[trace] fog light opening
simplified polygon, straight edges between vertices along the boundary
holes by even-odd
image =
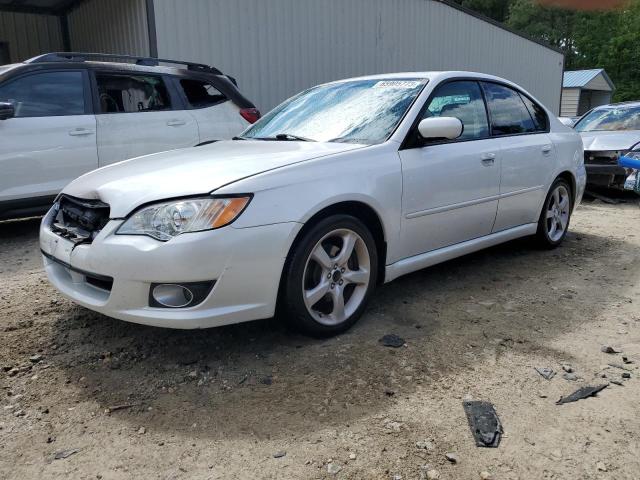
[[[165,307],[172,308],[178,308],[190,306],[194,298],[193,292],[188,288],[182,285],[174,284],[159,284],[154,287],[152,291],[152,297],[157,303]]]

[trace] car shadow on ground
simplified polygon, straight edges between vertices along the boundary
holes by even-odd
[[[354,328],[341,336],[325,340],[312,339],[291,333],[274,319],[205,330],[183,331],[154,328],[120,322],[67,303],[54,324],[50,340],[57,352],[51,359],[79,400],[96,401],[101,408],[126,404],[133,406],[115,413],[131,423],[178,435],[182,432],[212,440],[237,437],[282,438],[346,424],[367,415],[383,414],[398,395],[408,395],[419,387],[436,388],[460,371],[488,358],[497,359],[504,350],[520,350],[554,358],[568,358],[550,346],[555,338],[599,317],[599,311],[584,312],[579,308],[582,295],[603,299],[598,304],[605,310],[611,296],[621,296],[621,287],[598,276],[598,264],[615,263],[620,252],[633,248],[624,242],[600,236],[570,233],[563,247],[550,251],[536,249],[528,239],[518,240],[405,276],[387,285],[379,287],[367,312]],[[392,332],[404,338],[408,346],[397,349],[381,347],[379,337]]]

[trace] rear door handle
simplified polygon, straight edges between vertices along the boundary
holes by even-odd
[[[71,136],[77,136],[92,135],[96,132],[93,130],[82,128],[77,128],[75,129],[70,131],[67,133]]]
[[[552,148],[552,146],[550,145],[544,145],[541,150],[543,154],[549,154],[551,152]]]
[[[486,153],[481,156],[481,160],[482,164],[486,166],[490,166],[494,164],[495,162],[495,157],[496,157],[495,153]]]
[[[173,119],[166,122],[167,126],[181,126],[186,124],[186,121],[184,120],[177,119]]]

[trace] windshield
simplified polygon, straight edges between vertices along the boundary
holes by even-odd
[[[640,130],[640,105],[633,107],[615,107],[599,109],[594,110],[581,119],[575,126],[576,130],[581,132],[596,131]]]
[[[373,80],[356,80],[323,85],[309,89],[290,99],[274,109],[244,132],[241,138],[266,139],[347,142],[351,143],[374,144],[383,142],[390,136],[426,83],[426,79],[377,79]]]

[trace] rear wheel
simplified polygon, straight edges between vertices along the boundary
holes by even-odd
[[[347,215],[334,215],[321,221],[309,230],[295,247],[285,272],[284,286],[283,311],[287,321],[292,327],[314,336],[330,336],[344,331],[353,325],[362,313],[376,284],[378,264],[377,252],[374,238],[366,226],[357,218]]]
[[[538,222],[537,237],[539,244],[546,248],[554,248],[560,245],[564,239],[568,230],[572,208],[572,203],[571,190],[567,182],[563,179],[559,178],[553,184],[547,196]]]

